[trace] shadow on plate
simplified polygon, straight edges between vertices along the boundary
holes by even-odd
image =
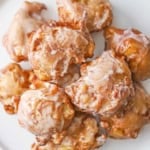
[[[0,141],[0,150],[8,150],[8,147],[5,145]]]

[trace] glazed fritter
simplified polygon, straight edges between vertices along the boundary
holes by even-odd
[[[92,38],[90,34],[86,31],[86,27],[82,29],[78,28],[78,26],[73,26],[70,24],[63,23],[52,21],[48,21],[50,22],[46,24],[31,34],[29,40],[29,61],[35,73],[38,77],[40,79],[46,81],[52,81],[59,84],[59,79],[63,80],[63,77],[68,74],[70,67],[74,72],[77,69],[73,69],[72,65],[80,64],[86,61],[86,58],[94,56],[93,55],[94,47],[94,43]]]
[[[3,68],[0,72],[0,101],[4,107],[5,111],[10,114],[13,114],[17,112],[21,94],[28,89],[30,85],[30,81],[29,80],[31,71],[30,70],[26,70],[22,69],[20,65],[15,63],[10,63],[10,64]]]
[[[40,89],[34,90],[29,90],[23,93],[21,97],[21,99],[18,110],[18,120],[20,125],[35,135],[36,135],[38,140],[42,143],[44,143],[47,139],[51,138],[50,137],[58,140],[59,136],[63,134],[63,130],[67,129],[71,122],[74,116],[74,110],[67,95],[64,93],[63,89],[59,88],[57,85],[48,83],[50,84],[45,84],[46,86]]]
[[[109,128],[109,136],[115,138],[122,138],[120,139],[129,138],[136,138],[138,135],[143,126],[150,121],[150,97],[148,93],[143,89],[143,87],[136,83],[134,84],[135,88],[135,95],[129,98],[128,104],[122,107],[115,115],[110,118],[105,119],[106,122],[108,123],[107,128]]]
[[[128,63],[134,78],[134,79],[139,81],[142,80],[148,79],[150,76],[150,38],[145,35],[139,31],[135,29],[119,29],[114,27],[110,27],[105,30],[106,48],[107,49],[113,49],[116,54],[118,55],[125,56],[126,60]]]
[[[27,56],[28,50],[26,43],[27,45],[27,36],[31,31],[35,30],[41,26],[45,20],[42,16],[41,14],[42,10],[46,9],[46,7],[43,3],[25,1],[17,12],[12,20],[12,21],[6,34],[4,35],[3,40],[3,44],[6,48],[10,56],[13,60],[18,62],[23,60],[27,60]]]
[[[72,123],[66,132],[66,136],[63,139],[60,144],[54,144],[51,140],[45,145],[41,145],[38,143],[34,143],[32,146],[32,150],[89,150],[97,148],[101,146],[105,143],[106,139],[106,137],[99,128],[98,124],[97,126],[97,121],[92,117],[88,115],[79,113],[79,114],[76,115]]]
[[[117,111],[122,105],[122,104],[126,103],[127,99],[133,92],[131,73],[126,63],[123,58],[117,57],[116,57],[112,50],[104,52],[103,52],[101,56],[96,59],[91,61],[91,62],[83,64],[81,67],[81,77],[75,82],[71,84],[66,87],[66,92],[71,98],[73,104],[81,111],[92,113],[96,113],[101,115],[104,116],[111,115]]]
[[[111,24],[113,16],[112,13],[112,8],[110,3],[109,0],[56,0],[58,9],[59,19],[64,22],[67,22],[76,23],[83,18],[82,17],[82,16],[85,12],[87,15],[86,19],[85,17],[87,28],[88,28],[90,32],[102,30],[102,29]]]

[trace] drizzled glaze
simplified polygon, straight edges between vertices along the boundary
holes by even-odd
[[[87,27],[91,32],[94,31],[102,30],[102,29],[112,23],[112,13],[111,6],[108,0],[93,0],[85,1],[79,0],[81,1],[75,0],[57,0],[57,3],[59,15],[60,20],[63,21],[76,23],[81,21],[84,13],[86,13],[86,17],[84,21],[86,22]]]
[[[97,113],[101,115],[108,115],[112,114],[117,111],[118,108],[125,102],[126,102],[128,97],[133,91],[131,76],[130,70],[129,69],[127,65],[124,61],[123,59],[117,58],[115,57],[113,52],[111,51],[107,51],[102,54],[101,57],[97,58],[97,59],[92,61],[86,65],[82,66],[81,71],[81,78],[77,81],[66,87],[66,91],[70,96],[72,99],[72,103],[73,103],[81,110],[88,112],[93,112]]]
[[[29,90],[24,93],[21,97],[21,101],[19,107],[18,114],[18,118],[20,125],[31,132],[37,136],[43,137],[47,138],[56,132],[61,132],[68,127],[74,115],[74,111],[68,97],[67,96],[63,91],[63,90],[52,84],[48,84],[50,85],[46,88],[44,88],[36,90]]]

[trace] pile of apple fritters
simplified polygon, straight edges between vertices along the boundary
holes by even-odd
[[[91,150],[96,149],[103,145],[108,137],[123,139],[128,138],[136,138],[140,130],[145,124],[149,123],[150,117],[150,97],[143,87],[140,81],[148,79],[150,76],[150,38],[136,29],[121,29],[110,26],[113,18],[112,7],[108,0],[56,0],[58,10],[59,20],[57,21],[51,19],[47,20],[41,12],[48,8],[42,3],[25,1],[14,17],[10,26],[3,38],[3,44],[14,63],[9,64],[0,71],[0,101],[7,113],[12,114],[17,114],[19,124],[26,129],[35,135],[35,142],[30,149],[35,150]],[[87,59],[93,57],[95,49],[95,44],[93,39],[91,33],[96,31],[104,31],[105,43],[105,48],[101,55],[90,61]],[[23,61],[28,61],[31,67],[30,69],[24,69],[19,63]]]

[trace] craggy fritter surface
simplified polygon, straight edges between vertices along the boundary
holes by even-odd
[[[10,64],[3,68],[0,72],[0,101],[4,107],[5,111],[10,114],[13,114],[17,112],[18,108],[18,102],[19,104],[21,94],[28,89],[30,84],[29,80],[30,72],[29,70],[23,70],[19,64],[14,63],[10,63]]]
[[[67,73],[66,73],[64,77],[62,77],[58,78],[57,83],[57,85],[63,88],[79,79],[80,75],[80,67],[77,65],[70,65],[70,66]],[[34,72],[32,72],[32,74],[30,76],[30,81],[31,83],[30,88],[33,89],[37,89],[42,88],[46,85],[50,83],[54,83],[57,81],[53,80],[50,80],[49,82],[41,80],[36,76]]]
[[[111,5],[109,2],[109,0],[56,0],[58,9],[59,18],[61,21],[75,23],[82,19],[83,14],[86,13],[87,15],[86,22],[87,28],[88,28],[90,32],[102,30],[102,29],[111,24],[113,16],[112,15],[112,10]]]
[[[28,130],[32,133],[37,136],[38,140],[42,143],[46,141],[50,137],[58,140],[59,136],[58,135],[65,129],[69,126],[74,116],[74,110],[67,95],[64,93],[63,89],[59,88],[57,85],[48,83],[50,84],[45,84],[45,87],[35,90],[28,90],[22,94],[18,109],[18,120],[21,126]]]
[[[65,87],[70,84],[78,80],[80,76],[80,67],[77,65],[73,64],[69,66],[71,67],[68,68],[68,72],[62,77],[59,78],[57,82],[58,85],[62,87]],[[54,82],[56,82],[55,80]]]
[[[94,149],[104,144],[106,140],[106,137],[99,128],[98,124],[97,126],[97,121],[92,117],[88,115],[80,113],[77,113],[72,123],[66,132],[66,134],[60,144],[52,144],[54,143],[50,141],[45,145],[39,145],[38,143],[34,143],[32,146],[32,150],[89,150]]]
[[[43,3],[25,1],[19,10],[18,10],[13,19],[6,34],[4,35],[3,40],[3,44],[6,48],[10,56],[14,61],[18,61],[27,60],[27,49],[26,45],[27,41],[27,34],[36,29],[45,21],[41,14],[42,10],[46,9],[46,7]]]
[[[120,109],[115,115],[110,118],[105,119],[103,118],[105,121],[104,125],[108,124],[107,125],[106,128],[107,128],[109,132],[108,133],[110,137],[117,138],[122,138],[120,139],[129,138],[135,138],[137,137],[139,132],[144,125],[149,122],[150,118],[150,97],[146,91],[144,90],[142,86],[136,83],[135,85],[134,83],[135,89],[135,95],[129,98],[129,103],[125,106]]]
[[[135,29],[119,29],[114,27],[110,27],[105,30],[106,47],[108,47],[105,49],[113,49],[116,53],[116,54],[125,56],[125,57],[134,76],[134,79],[139,81],[140,80],[144,80],[149,78],[150,76],[150,38],[145,35],[139,31]]]
[[[59,21],[50,20],[46,20],[41,12],[47,8],[43,3],[25,1],[14,17],[7,32],[3,38],[3,43],[13,61],[18,62],[26,60],[31,64],[31,70],[23,70],[20,65],[15,63],[10,64],[0,71],[0,101],[7,113],[12,114],[17,113],[19,125],[35,135],[36,142],[32,145],[31,150],[92,150],[99,149],[105,142],[108,136],[115,139],[136,138],[141,128],[146,124],[150,122],[150,96],[137,81],[148,79],[150,76],[150,38],[139,31],[135,29],[120,29],[113,27],[108,27],[112,22],[113,17],[111,3],[107,0],[56,0],[58,9]],[[106,40],[106,50],[96,59],[90,61],[86,60],[94,55],[95,44],[90,32],[101,31],[105,29],[104,35]]]
[[[76,26],[72,26],[71,24],[62,23],[53,21],[49,21],[49,23],[45,24],[40,28],[34,32],[33,31],[29,39],[29,61],[35,73],[41,80],[45,80],[49,81],[50,80],[56,83],[69,72],[69,69],[71,65],[75,64],[79,64],[84,63],[87,57],[91,57],[93,56],[94,46],[95,46],[92,38],[88,31],[85,31],[86,27],[81,29]],[[82,26],[82,22],[81,25],[79,26]]]
[[[119,109],[122,104],[126,103],[127,98],[131,95],[133,91],[131,75],[130,71],[126,63],[123,58],[119,58],[114,55],[113,51],[109,51],[103,52],[101,56],[94,60],[81,66],[81,78],[75,82],[71,84],[66,87],[66,92],[71,98],[73,104],[80,110],[85,112],[96,113],[106,116],[112,115],[114,113]]]

